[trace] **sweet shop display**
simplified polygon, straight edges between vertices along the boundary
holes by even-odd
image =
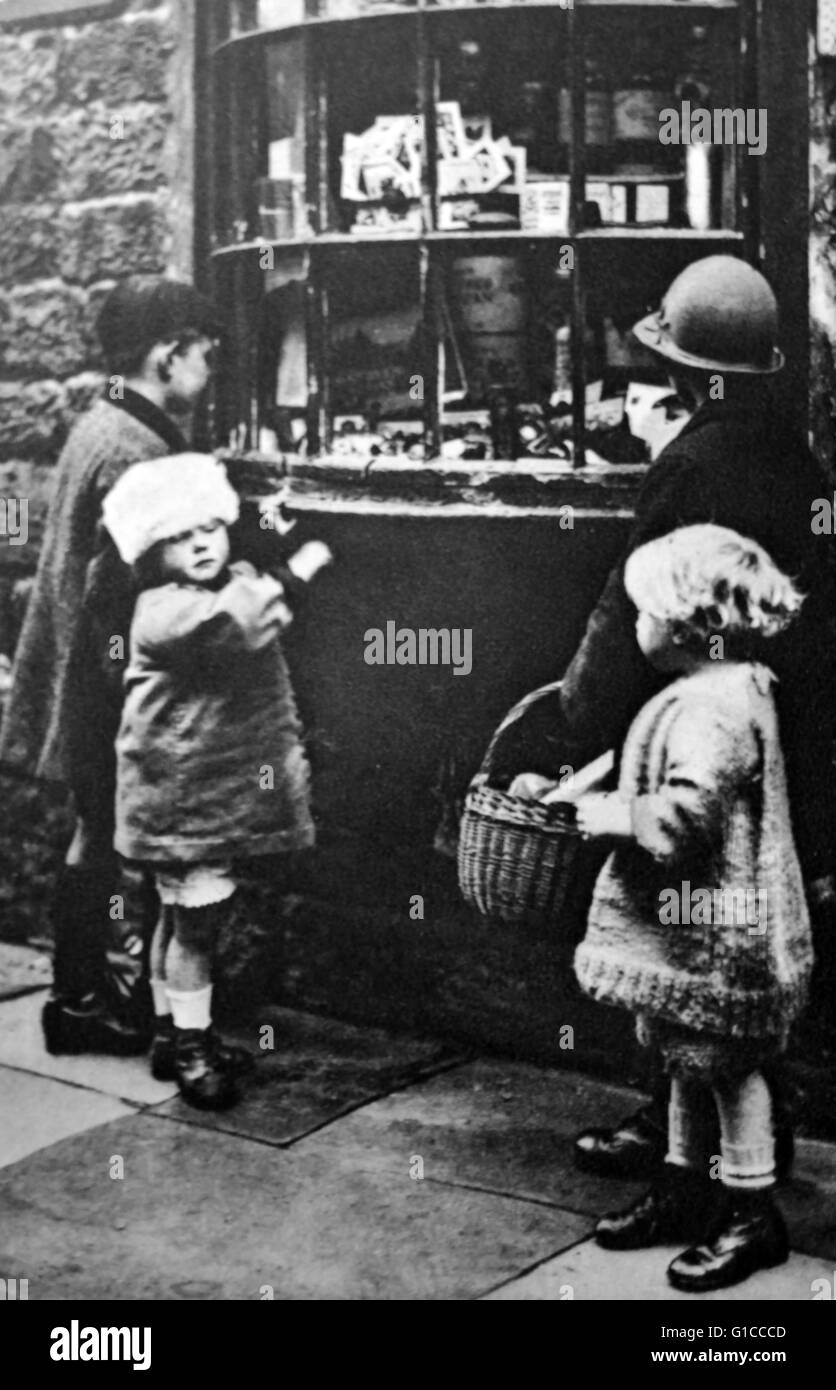
[[[223,58],[236,94],[226,127],[237,141],[218,191],[218,272],[228,277],[238,332],[249,331],[249,361],[259,361],[257,400],[233,407],[232,430],[261,438],[252,422],[274,410],[291,414],[295,434],[310,454],[431,460],[536,460],[555,467],[647,462],[683,418],[656,360],[630,336],[630,326],[657,304],[665,287],[688,262],[713,250],[739,254],[753,242],[757,200],[752,194],[755,159],[711,140],[662,139],[671,111],[734,108],[752,75],[741,8],[731,0],[660,0],[525,4],[525,0],[283,0],[247,7],[264,31],[227,44]],[[295,254],[294,294],[265,291]]]

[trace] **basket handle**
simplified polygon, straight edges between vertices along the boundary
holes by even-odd
[[[502,734],[525,713],[531,705],[560,689],[562,684],[560,679],[535,689],[524,696],[510,709],[494,732],[483,759],[482,766],[472,779],[471,785],[475,787],[483,785],[487,780],[489,774],[485,769],[490,767],[492,754]]]

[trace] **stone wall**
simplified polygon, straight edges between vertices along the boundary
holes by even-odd
[[[8,649],[15,625],[11,592],[19,576],[34,569],[53,467],[73,418],[99,390],[103,379],[93,323],[103,297],[119,277],[132,273],[192,274],[194,0],[127,1],[108,10],[106,18],[75,24],[36,23],[0,28],[0,496],[29,499],[30,543],[13,547],[0,535],[0,651]]]
[[[836,57],[818,57],[811,35],[810,92],[811,128],[810,159],[810,183],[811,197],[809,253],[810,294],[810,423],[815,450],[827,469],[831,481],[836,488]]]

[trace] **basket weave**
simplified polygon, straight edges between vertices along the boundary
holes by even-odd
[[[465,900],[482,914],[515,925],[541,926],[555,923],[555,918],[568,911],[577,916],[579,891],[588,891],[588,873],[582,872],[586,847],[574,823],[574,807],[568,804],[545,805],[488,787],[493,752],[501,734],[538,700],[560,689],[557,681],[532,692],[511,709],[494,734],[480,770],[471,783],[465,799],[458,846],[458,876],[460,890]]]

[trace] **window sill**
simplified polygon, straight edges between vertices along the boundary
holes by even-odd
[[[341,511],[384,515],[511,516],[567,517],[566,507],[581,515],[629,518],[647,465],[605,464],[576,469],[558,460],[526,458],[513,462],[435,460],[425,463],[380,456],[351,458],[322,456],[312,460],[254,453],[221,455],[240,491],[254,500],[289,485],[288,511]]]

